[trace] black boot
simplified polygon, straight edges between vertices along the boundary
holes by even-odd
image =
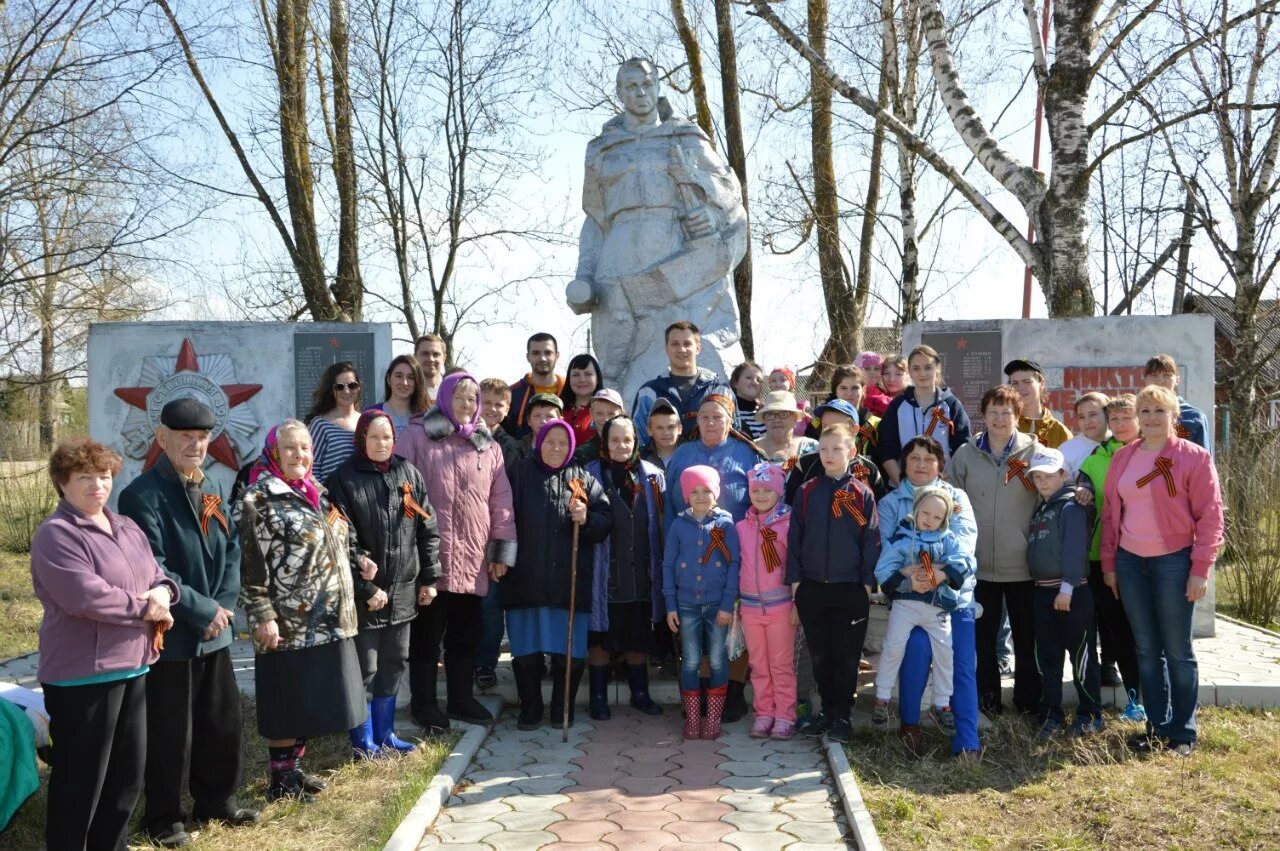
[[[590,675],[590,693],[589,716],[594,720],[608,720],[612,717],[609,705],[608,692],[611,671],[608,665],[591,665],[589,669]]]
[[[628,665],[628,680],[631,694],[630,705],[648,715],[662,715],[662,708],[653,701],[649,694],[648,668],[647,664]]]
[[[409,658],[409,679],[411,696],[410,705],[410,714],[414,721],[424,728],[426,735],[439,735],[449,731],[450,725],[448,718],[440,708],[437,696],[438,680],[438,667],[436,658],[427,657],[419,659]],[[427,617],[423,613],[418,617]]]
[[[298,770],[293,745],[281,747],[268,747],[270,759],[270,780],[266,795],[268,800],[273,802],[285,798],[296,800],[305,803],[312,803],[316,798],[302,787],[302,772]]]
[[[748,713],[748,707],[744,696],[745,683],[729,680],[728,685],[727,695],[723,713],[723,721],[729,723],[738,721]]]
[[[474,661],[469,657],[453,657],[446,655],[445,667],[447,691],[446,713],[448,717],[472,724],[487,725],[493,721],[493,715],[473,697]]]
[[[542,693],[542,654],[529,654],[512,658],[512,664],[520,705],[517,727],[521,730],[534,730],[541,724],[544,711],[544,705]]]
[[[549,707],[549,721],[553,727],[559,727],[563,724],[566,702],[568,707],[568,720],[571,725],[574,720],[574,704],[577,692],[585,667],[584,660],[576,659],[571,662],[569,690],[566,701],[564,685],[565,677],[565,657],[561,654],[551,654],[551,671],[553,679],[551,700]]]

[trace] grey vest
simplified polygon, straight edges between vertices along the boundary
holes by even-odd
[[[1028,539],[1027,556],[1029,571],[1033,580],[1053,580],[1062,578],[1062,540],[1061,517],[1066,506],[1075,500],[1075,488],[1062,488],[1049,501],[1040,503],[1033,515]]]

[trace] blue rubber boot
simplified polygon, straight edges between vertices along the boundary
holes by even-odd
[[[357,760],[377,758],[380,754],[380,747],[375,741],[373,734],[373,727],[371,719],[371,713],[372,703],[367,709],[366,716],[362,724],[349,730],[349,738],[352,749],[353,759]]]
[[[414,751],[415,746],[400,739],[394,734],[394,722],[396,703],[396,696],[391,696],[376,698],[370,703],[372,719],[373,740],[376,745],[390,752],[407,753]]]

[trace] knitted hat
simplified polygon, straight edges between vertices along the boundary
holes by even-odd
[[[686,502],[688,502],[690,493],[694,487],[701,485],[708,487],[718,503],[720,495],[720,475],[716,469],[705,465],[694,465],[681,472],[680,479],[681,492]]]
[[[797,386],[797,380],[795,371],[789,367],[783,366],[772,370],[773,373],[781,373],[787,379],[788,385],[788,389],[794,392]]]
[[[913,520],[924,500],[931,497],[939,499],[945,506],[944,518],[940,528],[944,530],[948,528],[950,520],[955,508],[955,502],[950,492],[942,487],[934,486],[922,486],[914,489],[913,512]]]
[[[749,490],[758,487],[763,487],[772,490],[780,497],[784,495],[785,475],[782,467],[776,463],[762,462],[752,468],[747,475]]]
[[[854,365],[861,369],[879,368],[883,365],[884,359],[882,355],[873,351],[865,351],[858,354],[854,360]]]

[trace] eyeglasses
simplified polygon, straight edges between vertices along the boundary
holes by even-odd
[[[794,412],[786,411],[772,411],[763,414],[763,419],[767,421],[775,421],[785,419],[794,419],[796,415]]]
[[[344,384],[342,383],[335,383],[333,386],[334,391],[339,392],[343,391],[354,392],[358,390],[361,386],[360,382],[356,381]]]

